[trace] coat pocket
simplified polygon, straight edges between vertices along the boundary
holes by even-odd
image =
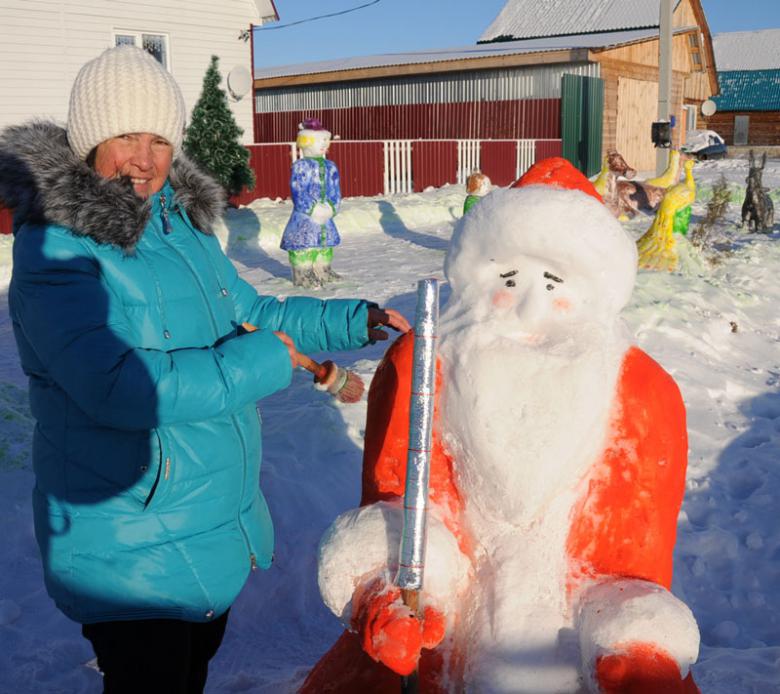
[[[166,453],[162,435],[158,429],[150,430],[148,461],[142,466],[148,485],[148,490],[143,499],[144,510],[148,510],[153,507],[157,507],[168,491],[171,465],[170,458]],[[149,468],[144,470],[145,466]]]

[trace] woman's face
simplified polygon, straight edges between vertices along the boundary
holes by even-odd
[[[136,194],[143,199],[160,191],[166,181],[171,167],[173,150],[171,144],[162,137],[149,133],[128,133],[107,140],[99,144],[96,150],[94,167],[98,174],[110,179],[126,176],[130,177]]]

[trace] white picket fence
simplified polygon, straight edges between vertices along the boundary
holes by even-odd
[[[472,172],[480,169],[480,140],[476,139],[457,140],[458,165],[457,168],[457,183],[464,185]]]
[[[535,162],[536,140],[528,139],[517,140],[516,171],[515,179],[519,179]]]
[[[412,193],[412,140],[388,140],[383,142],[384,148],[384,195]]]

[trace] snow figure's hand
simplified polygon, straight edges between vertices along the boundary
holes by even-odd
[[[354,624],[359,632],[362,646],[368,655],[400,675],[407,675],[413,672],[417,666],[422,648],[434,648],[443,640],[445,632],[445,619],[441,612],[429,606],[424,609],[424,615],[422,621],[402,602],[400,589],[385,584],[380,579],[367,588],[361,597]]]
[[[322,225],[332,218],[333,212],[331,206],[325,203],[319,202],[314,205],[310,215],[313,221],[318,225]]]
[[[656,694],[660,692],[667,694],[698,694],[699,690],[690,674],[685,680],[681,679],[679,667],[674,658],[668,653],[652,645],[644,643],[633,643],[627,645],[622,653],[604,656],[596,660],[596,674],[600,692],[604,694]]]
[[[591,690],[609,694],[615,693],[650,694],[656,692],[687,693],[699,691],[688,673],[698,654],[699,632],[694,618],[688,607],[662,586],[642,579],[607,579],[587,589],[581,596],[577,624],[584,672],[588,678]]]

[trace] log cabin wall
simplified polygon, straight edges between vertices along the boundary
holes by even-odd
[[[715,131],[722,136],[728,145],[734,145],[734,130],[735,116],[745,116],[749,117],[748,134],[748,146],[780,146],[780,112],[774,111],[763,112],[759,111],[740,111],[738,112],[717,112],[709,118],[701,118],[701,127],[711,129]]]

